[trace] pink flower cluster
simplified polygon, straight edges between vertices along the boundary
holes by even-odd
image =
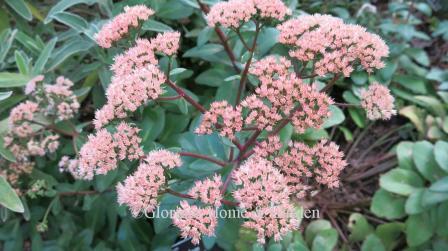
[[[281,150],[283,146],[280,140],[280,136],[274,135],[276,136],[270,136],[265,140],[261,142],[260,142],[253,148],[255,155],[264,158],[268,158],[268,157],[277,153]]]
[[[131,74],[113,78],[112,82],[106,92],[107,100],[107,104],[96,112],[94,123],[96,130],[101,128],[115,118],[126,118],[129,112],[134,112],[139,107],[144,104],[149,100],[155,99],[162,94],[163,90],[161,86],[166,80],[165,76],[155,65],[149,65],[144,68],[140,68],[136,70]]]
[[[249,96],[241,102],[241,106],[249,110],[248,114],[244,121],[246,125],[250,125],[255,124],[259,130],[264,130],[271,131],[276,123],[282,119],[282,117],[277,107],[272,107],[267,104],[260,99],[255,95]]]
[[[201,208],[195,205],[189,205],[187,201],[180,201],[180,207],[173,213],[173,224],[181,230],[181,237],[186,238],[190,237],[192,238],[191,242],[196,245],[199,244],[200,239],[202,235],[213,236],[217,225],[217,219],[215,211],[212,207],[207,207]]]
[[[124,9],[124,13],[119,14],[101,28],[101,29],[95,36],[96,41],[101,47],[106,48],[110,48],[113,42],[115,42],[123,38],[128,32],[130,27],[138,27],[140,21],[144,21],[154,14],[154,11],[150,9],[144,5],[137,5],[132,7],[126,6]]]
[[[257,231],[258,242],[264,243],[266,237],[273,237],[276,241],[281,240],[283,235],[298,228],[298,220],[295,215],[287,212],[291,212],[293,208],[289,201],[290,192],[288,186],[285,186],[285,180],[282,174],[273,166],[272,162],[266,159],[256,156],[247,160],[233,175],[234,182],[238,187],[233,193],[234,198],[239,202],[239,207],[246,209],[245,217],[249,219],[242,225]]]
[[[173,168],[182,164],[180,156],[174,153],[164,150],[163,150],[149,152],[145,159],[138,167],[136,171],[125,179],[124,183],[119,183],[116,188],[117,189],[118,201],[119,204],[126,204],[130,209],[132,215],[136,217],[141,213],[151,213],[158,204],[157,198],[160,188],[165,185],[164,168]]]
[[[226,101],[216,101],[211,104],[209,110],[204,115],[201,123],[197,129],[196,127],[196,133],[201,134],[211,134],[214,128],[220,128],[220,135],[233,139],[235,132],[241,131],[243,124],[241,111],[241,107],[234,108]]]
[[[390,94],[390,90],[385,86],[375,82],[369,86],[367,90],[361,90],[361,107],[366,110],[367,116],[370,120],[376,120],[380,119],[387,120],[392,116],[396,114],[396,110],[394,108],[394,97]]]
[[[78,168],[79,163],[78,159],[71,159],[67,156],[63,156],[59,162],[58,164],[59,170],[61,173],[66,172],[70,173],[75,179],[82,179],[82,177],[78,176],[77,170]]]
[[[291,14],[291,12],[281,0],[231,0],[227,2],[219,2],[211,7],[209,14],[206,16],[209,26],[214,27],[219,24],[220,25],[227,28],[239,28],[243,23],[247,22],[258,15],[261,18],[278,20],[283,21],[286,16]]]
[[[342,20],[328,15],[315,14],[310,16],[302,16],[287,21],[277,27],[280,31],[279,42],[294,47],[290,52],[290,56],[306,62],[307,61],[315,60],[315,73],[322,77],[328,73],[332,73],[337,74],[341,73],[345,76],[348,77],[354,69],[356,63],[359,62],[368,73],[385,66],[381,59],[388,56],[389,51],[387,46],[381,38],[375,34],[367,32],[365,28],[358,25],[344,24]]]
[[[157,68],[158,61],[154,53],[163,53],[170,56],[176,53],[179,47],[180,32],[165,32],[150,40],[144,39],[136,39],[136,45],[123,53],[116,56],[111,67],[114,74],[112,78],[112,82],[108,88],[106,93],[107,99],[106,105],[96,112],[94,123],[96,129],[100,129],[112,120],[116,118],[125,118],[129,112],[133,112],[139,107],[145,104],[150,100],[157,99],[163,92],[162,84],[166,81],[165,74]]]
[[[306,193],[314,184],[310,181],[315,180],[320,184],[325,185],[330,188],[338,187],[339,183],[339,173],[345,168],[347,164],[343,157],[343,153],[339,150],[337,145],[332,142],[328,143],[324,140],[311,147],[301,142],[291,142],[287,151],[282,154],[275,157],[274,162],[284,176],[288,185],[293,193],[295,193],[297,197],[304,197]]]
[[[24,91],[31,99],[19,104],[11,110],[8,120],[9,124],[9,131],[4,137],[4,146],[12,152],[17,162],[9,165],[6,176],[12,179],[9,181],[14,184],[22,173],[27,173],[34,165],[31,158],[34,156],[43,156],[47,153],[54,153],[59,146],[59,135],[50,133],[46,125],[46,121],[55,119],[64,120],[72,118],[78,110],[79,104],[72,90],[73,84],[71,81],[61,76],[56,79],[56,83],[52,85],[44,83],[44,75],[38,75],[29,81],[26,86]]]
[[[222,184],[221,176],[217,175],[214,175],[212,180],[208,178],[202,181],[200,180],[196,181],[195,185],[190,189],[189,194],[193,198],[198,199],[203,203],[211,205],[215,207],[220,207],[221,203],[222,196],[220,190],[220,186],[221,188]]]
[[[143,152],[140,148],[139,144],[141,140],[138,135],[139,129],[132,126],[124,122],[123,122],[118,125],[117,130],[113,135],[105,129],[101,129],[94,135],[89,135],[87,143],[84,144],[79,153],[79,165],[76,176],[81,177],[84,179],[91,180],[95,174],[104,174],[116,168],[118,159],[122,160],[126,158],[132,160],[140,158],[143,154]]]

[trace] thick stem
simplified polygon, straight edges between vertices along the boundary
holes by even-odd
[[[258,37],[260,30],[260,26],[257,22],[256,24],[256,28],[255,35],[253,40],[252,45],[249,51],[250,51],[249,59],[247,61],[245,65],[245,67],[241,75],[240,83],[236,99],[236,106],[240,103],[243,93],[246,88],[246,85],[248,77],[248,73],[251,65],[255,50]]]
[[[78,132],[74,131],[73,132],[69,132],[62,130],[58,128],[53,124],[48,124],[42,123],[38,121],[33,120],[29,120],[29,122],[39,125],[46,129],[51,130],[59,134],[67,136],[73,137],[73,138],[78,136]]]
[[[223,167],[228,166],[226,165],[230,164],[224,161],[213,158],[206,155],[199,154],[190,152],[179,152],[179,155],[184,156],[192,157],[194,158],[206,160],[210,162],[214,163]]]
[[[261,133],[263,131],[259,130],[256,130],[252,135],[242,147],[238,156],[237,161],[242,161],[243,159],[243,157],[246,152],[256,141],[258,137]]]
[[[228,43],[228,39],[224,33],[220,28],[216,26],[214,29],[229,58],[234,69],[237,73],[240,73],[241,71],[236,62],[237,61],[232,49],[231,48]],[[207,14],[210,10],[208,6],[204,4],[199,0],[197,0],[197,2],[200,7],[201,11],[205,14]]]
[[[322,92],[328,92],[334,85],[339,78],[339,76],[337,73],[336,75],[334,75],[333,79],[320,91]]]
[[[238,28],[237,30],[236,28],[235,32],[239,38],[240,40],[243,44],[243,45],[246,49],[246,50],[250,51],[251,49],[242,36]]]
[[[177,92],[179,96],[183,97],[185,100],[202,113],[204,113],[207,111],[202,105],[197,102],[190,96],[184,91],[174,83],[171,80],[167,79],[166,84],[168,84],[171,88]]]

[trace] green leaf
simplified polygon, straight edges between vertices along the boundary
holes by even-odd
[[[406,225],[406,231],[405,229],[407,242],[410,247],[413,247],[421,245],[432,237],[433,233],[432,227],[430,225],[429,221],[425,218],[423,214],[418,214],[420,215],[413,215],[409,216],[405,223]]]
[[[183,54],[183,57],[187,57],[206,58],[211,55],[213,55],[224,50],[223,46],[218,44],[205,44],[205,45],[198,47],[194,47],[187,51]]]
[[[76,40],[72,40],[69,42],[64,43],[64,45],[56,49],[50,59],[48,66],[48,71],[54,70],[54,69],[62,63],[68,58],[81,52],[89,50],[93,45],[93,42],[90,41],[85,39],[81,40],[77,39]]]
[[[14,156],[9,150],[4,147],[4,141],[3,137],[0,137],[0,155],[6,159],[7,160],[11,162],[16,162],[16,160]]]
[[[145,21],[142,26],[142,30],[152,31],[159,32],[166,32],[173,31],[173,29],[169,26],[163,23],[150,19],[146,21]]]
[[[14,54],[15,56],[15,60],[17,67],[19,70],[20,74],[27,75],[29,72],[29,67],[26,59],[25,58],[24,54],[22,51],[16,50]]]
[[[434,146],[434,156],[437,163],[441,168],[447,172],[448,172],[448,142],[444,141],[438,141]]]
[[[97,0],[63,0],[61,1],[60,1],[55,5],[51,8],[46,17],[44,21],[44,24],[47,24],[52,21],[52,20],[56,14],[64,11],[72,6],[83,3],[89,5],[91,5],[99,1]]]
[[[367,235],[371,234],[374,230],[374,228],[370,225],[365,217],[361,214],[357,213],[354,213],[350,215],[348,223],[348,229],[349,227],[351,234],[350,232],[349,240],[352,241],[360,241],[365,239]]]
[[[434,146],[430,142],[426,141],[421,141],[414,144],[413,149],[413,157],[414,163],[419,172],[428,180],[433,182],[442,177],[446,175],[438,166],[436,162],[434,157],[433,150]]]
[[[422,196],[422,205],[425,207],[429,207],[435,204],[448,200],[448,192],[435,192],[428,189],[426,190],[425,190]]]
[[[396,151],[399,167],[404,169],[411,170],[413,169],[413,160],[412,151],[414,143],[412,142],[407,141],[403,141],[398,144]]]
[[[314,239],[312,245],[312,251],[332,251],[336,245],[338,240],[338,232],[334,229],[328,229],[319,232]]]
[[[51,40],[48,43],[44,48],[40,55],[39,56],[34,66],[33,71],[34,74],[39,74],[43,73],[43,72],[45,65],[50,57],[53,50],[55,46],[57,41],[57,37],[56,37]]]
[[[323,125],[323,128],[329,128],[336,125],[340,124],[345,120],[345,116],[343,112],[339,107],[332,105],[330,105],[329,109],[331,113],[331,116],[327,119]]]
[[[8,183],[3,177],[4,176],[0,176],[0,195],[1,193],[0,200],[0,205],[1,205],[15,212],[23,213],[24,212],[24,208],[22,203],[20,199],[12,188]]]
[[[178,19],[185,18],[189,16],[193,13],[193,9],[189,6],[184,4],[180,1],[176,0],[169,0],[163,4],[157,11],[156,9],[156,15],[159,17],[169,19],[174,19],[172,20]]]
[[[435,115],[443,117],[445,117],[446,112],[444,106],[444,104],[437,99],[437,98],[429,96],[415,96],[415,100],[416,99],[422,102],[422,106],[423,105]]]
[[[12,91],[9,91],[5,92],[0,92],[0,101],[4,100],[8,98],[12,95],[13,92]]]
[[[375,233],[381,240],[387,250],[394,250],[395,247],[401,242],[401,238],[400,238],[405,228],[405,224],[400,222],[393,222],[391,223],[387,223],[379,225],[376,230]]]
[[[316,221],[312,221],[307,227],[305,231],[305,239],[307,243],[312,244],[313,241],[316,236],[320,231],[327,230],[332,228],[330,222],[329,222],[325,220],[314,220]]]
[[[428,66],[430,65],[430,61],[429,58],[427,54],[424,49],[418,48],[407,48],[404,52],[408,55],[418,63],[424,66]]]
[[[430,186],[429,189],[430,190],[434,192],[447,192],[448,194],[448,176],[437,181]]]
[[[5,0],[5,3],[9,5],[15,11],[21,16],[27,20],[27,21],[31,21],[32,19],[32,14],[28,7],[27,6],[24,0]]]
[[[354,83],[358,85],[362,85],[366,83],[368,78],[368,74],[364,71],[360,71],[356,72],[353,72],[350,77]]]
[[[380,187],[390,192],[405,196],[409,195],[417,189],[423,187],[423,181],[418,174],[410,170],[396,168],[388,172],[380,177]]]
[[[78,15],[72,13],[66,12],[58,12],[60,13],[56,13],[53,17],[58,21],[72,28],[77,31],[77,32],[82,33],[87,29],[89,25],[85,19]]]
[[[223,67],[218,68],[216,67],[207,70],[201,73],[195,78],[195,82],[198,84],[203,85],[215,87],[217,87],[223,84],[229,84],[222,81],[228,77],[233,75],[233,72],[230,71],[226,68],[221,68]]]
[[[421,78],[416,76],[408,75],[397,75],[392,79],[396,82],[397,82],[405,88],[406,88],[418,94],[426,94],[427,92],[426,85],[424,79]]]
[[[367,237],[363,242],[361,247],[361,251],[386,251],[386,249],[384,246],[384,245],[380,239],[375,234],[371,234],[367,236]]]
[[[25,86],[31,78],[31,77],[17,73],[4,72],[0,72],[0,88],[4,88],[17,87]]]
[[[406,213],[409,214],[416,214],[420,213],[424,211],[424,208],[422,203],[422,199],[425,189],[418,189],[411,194],[406,201],[405,208]]]
[[[350,115],[352,119],[358,127],[363,128],[366,126],[366,118],[364,114],[362,113],[360,109],[356,108],[349,108],[348,110]]]
[[[175,75],[180,74],[186,71],[188,69],[182,68],[176,68],[172,70],[171,70],[169,74],[170,76],[174,76]]]
[[[398,219],[405,216],[405,212],[404,208],[405,204],[405,198],[401,196],[393,194],[383,189],[378,189],[380,190],[376,191],[373,197],[370,210],[376,215],[383,218],[390,220],[394,219]]]

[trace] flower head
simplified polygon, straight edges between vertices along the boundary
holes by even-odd
[[[252,95],[247,97],[241,102],[241,106],[248,109],[250,111],[244,121],[246,125],[255,124],[259,130],[264,130],[271,131],[276,123],[282,119],[282,117],[279,112],[277,107],[271,107],[269,106],[255,95]]]
[[[149,40],[145,39],[137,39],[134,46],[125,51],[125,52],[114,57],[114,62],[111,66],[111,70],[113,71],[115,77],[119,78],[133,73],[135,70],[143,68],[151,64],[155,65],[159,63],[154,53],[154,45]]]
[[[37,84],[38,83],[43,81],[44,80],[44,76],[42,75],[38,75],[32,79],[26,84],[25,89],[24,91],[27,95],[32,93],[36,90]]]
[[[151,40],[151,43],[153,47],[156,52],[164,53],[166,55],[171,56],[177,53],[177,51],[179,48],[180,32],[167,32],[163,33],[159,33],[156,37]]]
[[[260,157],[252,157],[245,162],[242,166],[233,173],[233,178],[234,182],[239,188],[233,192],[234,198],[238,201],[240,207],[248,210],[252,210],[256,208],[269,206],[273,203],[279,204],[288,203],[290,192],[286,186],[284,178],[280,172],[274,167],[270,161]]]
[[[105,174],[110,171],[117,167],[117,154],[115,150],[116,143],[114,142],[111,134],[105,129],[101,129],[94,135],[89,135],[87,143],[84,144],[79,153],[79,167],[77,171],[77,176],[85,178],[83,179],[91,180],[95,174]]]
[[[290,56],[302,61],[316,60],[314,68],[317,75],[322,76],[328,73],[332,73],[337,74],[341,73],[345,76],[348,77],[354,69],[355,63],[359,62],[367,72],[371,72],[375,69],[384,67],[383,58],[388,56],[389,51],[387,46],[379,36],[367,32],[366,29],[358,25],[344,24],[342,20],[328,15],[315,14],[311,16],[307,15],[301,16],[295,19],[289,20],[277,27],[280,31],[279,42],[289,45],[293,47],[289,52]]]
[[[196,245],[199,244],[200,239],[202,235],[213,236],[217,225],[217,220],[215,212],[213,208],[209,207],[201,208],[195,205],[189,205],[187,201],[180,201],[180,207],[173,213],[173,224],[180,229],[182,238],[192,238],[192,243]]]
[[[100,46],[104,48],[110,48],[113,42],[115,42],[119,40],[127,34],[129,30],[129,27],[136,27],[139,25],[139,21],[144,21],[154,14],[154,11],[147,7],[143,5],[136,5],[131,7],[127,6],[124,8],[124,12],[118,15],[102,27],[100,31],[95,35],[95,39]]]
[[[201,134],[211,134],[213,129],[213,128],[217,128],[216,124],[221,123],[219,128],[221,136],[226,137],[232,139],[235,137],[234,133],[241,131],[243,124],[241,112],[241,107],[235,108],[229,105],[227,101],[217,101],[212,103],[210,109],[203,116],[201,123],[197,129],[196,128],[196,133]]]
[[[241,24],[250,20],[252,16],[256,14],[256,9],[252,0],[231,0],[227,2],[219,2],[212,6],[206,18],[208,22],[209,26],[214,27],[219,24],[224,27],[229,28],[238,28]]]
[[[148,101],[153,100],[163,93],[162,85],[165,81],[165,76],[155,65],[149,65],[146,67],[137,69],[131,74],[113,78],[111,84],[107,90],[106,94],[107,98],[107,105],[114,106],[114,116],[120,118],[124,118],[127,116],[127,112],[134,112],[139,107]],[[110,117],[108,116],[98,118],[99,121],[106,121],[104,118]],[[101,113],[97,115],[111,115],[107,114]],[[98,122],[98,124],[104,124],[99,122]]]
[[[126,158],[132,160],[138,159],[143,156],[143,152],[140,147],[141,139],[138,135],[139,129],[130,125],[125,122],[121,122],[116,129],[117,130],[113,135],[114,141],[116,142],[116,146],[118,150],[118,156],[120,160],[124,160]]]
[[[34,113],[39,112],[39,105],[36,103],[31,101],[27,101],[20,104],[13,108],[10,113],[8,120],[10,130],[16,135],[21,138],[28,137],[33,131],[31,126],[30,121],[32,121],[34,117]]]
[[[259,208],[253,211],[246,212],[245,217],[249,220],[245,222],[244,221],[243,226],[256,231],[257,233],[257,241],[262,244],[264,244],[267,237],[274,237],[275,241],[281,241],[283,236],[290,232],[298,229],[299,225],[299,220],[297,216],[294,208],[291,204],[287,203],[282,204],[276,205]]]
[[[380,119],[387,120],[391,118],[392,116],[396,114],[396,110],[394,108],[394,97],[390,94],[390,90],[385,86],[378,83],[374,83],[366,90],[361,90],[361,107],[367,111],[367,117],[371,120],[376,120]]]
[[[220,188],[222,184],[221,176],[217,175],[214,175],[212,180],[208,178],[202,181],[198,180],[189,192],[189,195],[197,199],[206,204],[212,205],[218,208],[221,204],[222,194],[221,196]]]
[[[131,212],[134,217],[137,217],[139,213],[147,213],[152,212],[157,205],[158,205],[157,198],[159,190],[165,183],[164,168],[174,168],[182,165],[182,163],[179,155],[165,150],[159,150],[150,152],[138,167],[136,172],[125,179],[124,183],[117,184],[118,204],[125,204],[129,207]]]
[[[264,158],[266,158],[278,152],[282,148],[282,144],[279,136],[275,135],[276,136],[270,136],[265,140],[257,144],[254,148],[255,155]]]

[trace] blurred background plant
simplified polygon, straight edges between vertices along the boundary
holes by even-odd
[[[177,84],[196,93],[203,104],[218,100],[230,100],[237,87],[237,71],[249,56],[237,36],[230,36],[228,42],[234,53],[234,58],[229,58],[215,31],[206,25],[198,3],[193,0],[130,0],[114,3],[109,0],[71,0],[53,1],[1,0],[0,8],[0,133],[5,134],[8,128],[7,118],[12,107],[28,98],[22,90],[28,81],[41,73],[51,80],[62,74],[75,83],[73,90],[81,105],[80,112],[70,120],[76,127],[77,137],[62,136],[60,149],[53,155],[35,158],[36,166],[26,182],[20,185],[20,199],[4,179],[0,178],[1,206],[0,246],[5,250],[168,250],[172,247],[182,250],[182,243],[175,244],[179,234],[168,219],[132,219],[126,209],[116,204],[116,196],[109,188],[126,176],[127,165],[91,182],[76,181],[68,174],[59,172],[57,164],[62,155],[73,155],[85,142],[95,110],[105,103],[104,91],[110,82],[109,68],[115,52],[107,53],[96,46],[93,36],[105,21],[120,12],[125,5],[145,4],[156,11],[155,18],[144,23],[141,30],[148,33],[177,30],[182,32],[182,46],[173,68],[179,69],[171,75]],[[284,129],[281,137],[311,141],[322,138],[329,138],[341,145],[350,165],[343,174],[339,190],[317,194],[313,201],[302,202],[304,208],[318,208],[322,219],[302,221],[303,232],[290,233],[281,243],[268,242],[266,250],[448,250],[447,180],[448,92],[448,26],[446,1],[308,1],[286,0],[287,5],[298,15],[304,13],[327,13],[367,27],[385,39],[391,51],[385,67],[371,75],[358,71],[350,77],[338,80],[332,91],[336,101],[359,105],[361,89],[376,81],[387,84],[394,94],[400,115],[388,122],[368,122],[362,110],[355,106],[333,107],[333,114],[322,130],[309,130],[300,135]],[[158,146],[179,147],[207,154],[225,153],[219,137],[212,135],[192,141],[193,131],[198,122],[198,115],[181,99],[152,104],[139,112],[145,149],[152,149]],[[201,247],[209,249],[220,247],[225,250],[264,250],[256,242],[255,233],[239,227],[238,219],[220,222],[216,237],[204,238]],[[260,35],[258,57],[271,53],[286,55],[288,50],[276,41],[277,29],[267,27]],[[191,161],[183,175],[189,177],[206,176],[217,168],[200,161]],[[3,170],[13,158],[0,141],[0,165]],[[180,199],[167,194],[161,198],[168,209],[176,207]],[[73,131],[69,124],[58,122],[53,125],[60,130]],[[192,184],[187,181],[174,184],[179,190],[187,190]],[[241,37],[249,37],[253,30],[241,30]],[[167,68],[168,58],[161,58],[161,66]],[[219,0],[203,0],[203,4],[213,4]]]

